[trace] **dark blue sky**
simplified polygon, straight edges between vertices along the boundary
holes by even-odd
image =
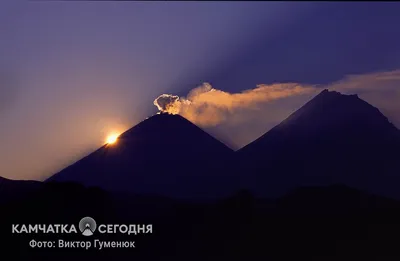
[[[259,83],[292,82],[321,84],[336,81],[349,74],[361,74],[379,71],[393,70],[400,67],[400,14],[400,4],[394,2],[390,3],[368,2],[363,3],[332,2],[311,4],[314,10],[303,16],[299,16],[290,26],[282,27],[280,32],[273,37],[269,37],[267,32],[260,31],[257,39],[251,47],[237,54],[217,71],[206,73],[215,86],[234,86],[235,91],[240,91],[243,86],[254,86]]]
[[[0,4],[0,110],[1,127],[0,132],[0,175],[11,178],[43,179],[102,144],[109,133],[123,131],[156,112],[153,100],[162,93],[171,93],[184,96],[199,84],[209,82],[216,88],[230,93],[255,88],[257,84],[292,82],[307,84],[325,84],[337,81],[350,74],[364,74],[394,70],[400,68],[400,3],[370,3],[242,2],[129,2],[25,1],[3,0]],[[275,117],[265,120],[276,123],[287,112],[279,114],[277,106]],[[255,138],[253,132],[246,140]]]

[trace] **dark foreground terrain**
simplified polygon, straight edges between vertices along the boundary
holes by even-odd
[[[307,187],[295,190],[276,200],[265,200],[254,198],[249,192],[243,191],[221,201],[192,203],[148,196],[120,195],[111,195],[94,188],[87,188],[71,183],[45,183],[42,187],[26,194],[24,198],[2,203],[1,210],[1,244],[2,260],[209,260],[291,260],[301,258],[308,260],[397,260],[400,256],[400,202],[372,195],[340,185],[324,187]],[[87,216],[95,218],[97,225],[104,224],[153,224],[152,233],[132,235],[120,234],[102,234],[97,231],[90,237],[83,236],[79,231],[78,224],[81,218]],[[12,233],[12,224],[75,224],[78,234]],[[120,248],[94,249],[93,244],[95,239],[111,241],[135,241],[135,248]],[[60,249],[57,245],[59,239],[67,241],[92,241],[92,247],[88,250],[77,247]],[[29,243],[32,239],[39,241],[53,241],[57,244],[52,248],[30,248]]]

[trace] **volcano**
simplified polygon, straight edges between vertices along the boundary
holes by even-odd
[[[295,187],[313,185],[324,185],[340,183],[377,193],[399,198],[400,194],[397,189],[400,182],[400,168],[398,157],[400,150],[400,131],[376,108],[361,99],[356,95],[346,95],[333,91],[324,90],[278,125],[256,140],[238,151],[237,156],[243,168],[254,176],[248,185],[262,194],[271,196],[280,195]]]
[[[148,194],[158,194],[173,197],[204,197],[221,195],[232,193],[233,179],[227,168],[227,161],[231,158],[233,151],[195,125],[181,116],[162,113],[148,118],[119,136],[118,140],[115,144],[105,145],[86,157],[49,178],[46,182],[74,182],[88,186],[98,187],[107,191],[116,192]]]

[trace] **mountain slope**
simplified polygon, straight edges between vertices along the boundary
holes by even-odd
[[[340,182],[371,191],[392,196],[397,194],[397,186],[400,180],[399,176],[400,170],[398,159],[400,144],[400,131],[376,108],[354,95],[345,95],[335,92],[324,90],[281,123],[253,142],[237,152],[237,156],[241,161],[242,167],[255,174],[255,178],[249,186],[256,184],[269,184],[264,188],[255,186],[258,191],[264,192],[268,189],[271,194],[281,194],[294,187],[301,185],[322,185]]]
[[[178,115],[160,114],[149,118],[135,126],[121,135],[116,144],[104,146],[91,154],[48,179],[48,181],[74,181],[89,186],[96,186],[111,191],[137,193],[155,193],[169,196],[188,197],[194,196],[205,197],[227,192],[223,189],[231,188],[229,172],[223,170],[233,151],[189,121]]]

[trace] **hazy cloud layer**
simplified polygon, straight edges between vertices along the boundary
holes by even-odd
[[[395,71],[374,73],[363,75],[349,75],[342,80],[328,85],[302,85],[294,83],[278,83],[269,85],[261,84],[255,88],[246,90],[239,93],[230,93],[213,88],[209,83],[205,83],[198,87],[191,90],[186,97],[179,97],[174,95],[164,94],[158,97],[154,102],[160,111],[168,112],[174,114],[179,114],[196,124],[204,128],[233,148],[239,148],[247,144],[267,131],[284,119],[325,88],[338,91],[345,94],[358,94],[360,98],[379,108],[396,126],[400,128],[400,69]]]

